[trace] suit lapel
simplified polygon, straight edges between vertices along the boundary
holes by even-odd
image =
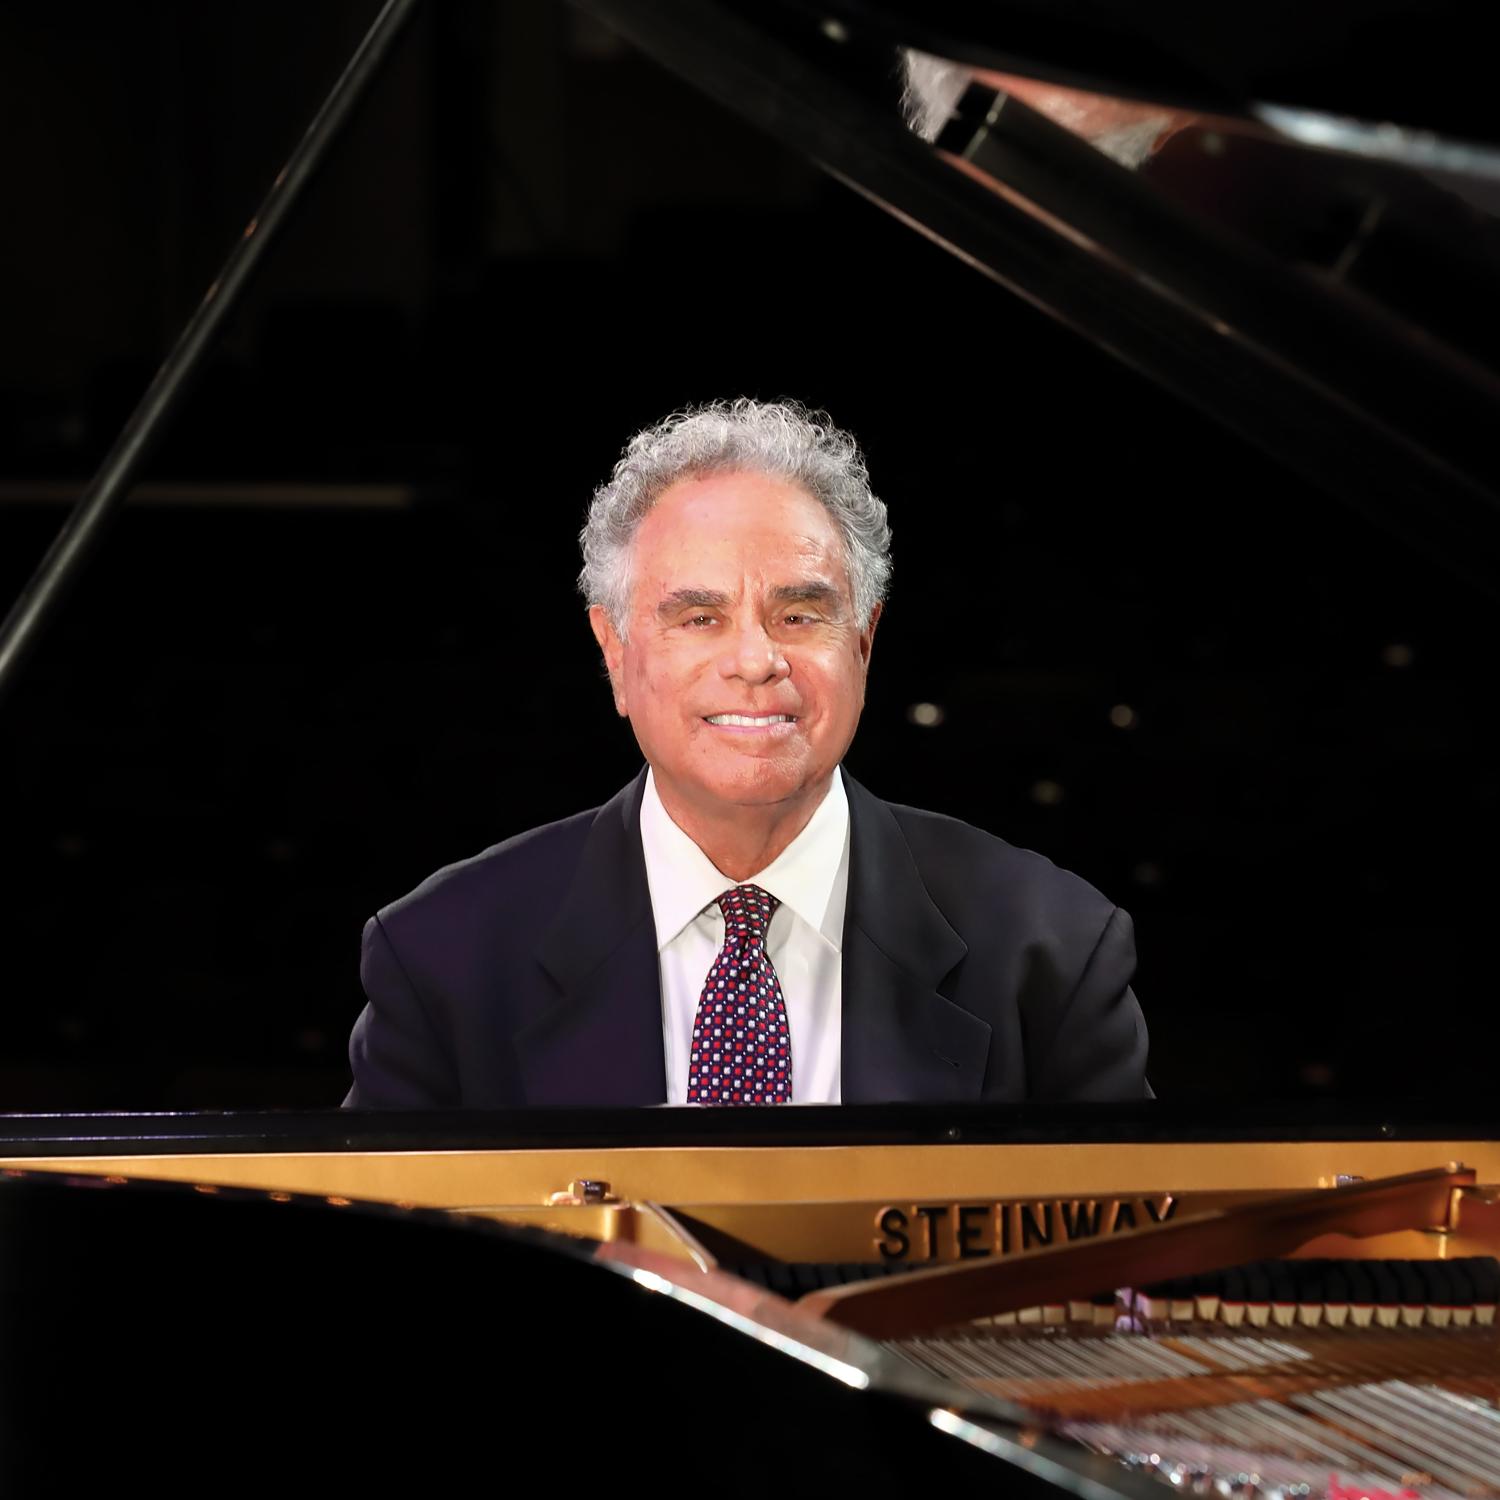
[[[990,1026],[937,993],[937,987],[966,954],[968,949],[930,897],[902,831],[889,807],[845,774],[850,811],[850,868],[842,966],[842,1097],[845,1103],[976,1100],[980,1097],[991,1038]]]
[[[561,992],[555,1002],[515,1037],[527,1105],[643,1106],[666,1102],[660,982],[656,939],[639,831],[639,814],[645,771],[597,812],[580,857],[572,886],[538,948],[538,958]]]
[[[638,826],[645,771],[596,813],[567,896],[538,948],[538,958],[559,989],[558,998],[515,1037],[527,1105],[643,1106],[666,1102],[659,964]],[[842,970],[842,1099],[848,1103],[979,1099],[990,1043],[990,1026],[937,993],[937,987],[967,953],[966,946],[933,902],[895,817],[887,806],[846,775],[851,845]]]

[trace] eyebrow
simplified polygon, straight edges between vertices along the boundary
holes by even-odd
[[[831,583],[825,580],[809,580],[792,584],[782,585],[772,589],[769,596],[772,602],[779,604],[798,603],[818,604],[832,610],[842,607],[843,593]]]
[[[832,610],[843,604],[842,592],[827,580],[813,579],[777,586],[769,591],[769,600],[775,604],[808,603],[821,605]],[[674,590],[663,597],[656,608],[659,618],[668,618],[687,608],[718,609],[727,608],[732,602],[731,597],[721,591],[688,587]]]
[[[686,608],[726,608],[731,601],[728,595],[718,591],[698,588],[682,588],[673,591],[663,597],[657,607],[658,617],[666,618]]]

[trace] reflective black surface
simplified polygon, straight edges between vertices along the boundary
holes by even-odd
[[[1500,141],[1478,40],[1486,20],[1482,6],[1460,0],[1385,0],[1335,0],[1310,9],[1290,0],[1201,6],[1182,0],[1139,7],[1122,0],[884,0],[835,0],[829,8],[892,39],[988,67],[1052,78],[1082,89],[1237,113],[1259,100],[1406,126],[1483,144]]]
[[[1062,1489],[935,1429],[926,1403],[863,1389],[585,1257],[587,1249],[482,1224],[458,1224],[428,1215],[227,1191],[211,1196],[183,1187],[0,1179],[0,1479],[18,1497],[142,1485],[156,1495],[255,1493],[447,1493],[471,1487],[573,1495],[602,1486],[735,1495],[885,1493],[895,1484],[1005,1481],[1011,1494],[1076,1492],[1078,1471]],[[1107,1481],[1103,1494],[1149,1493],[1112,1465],[1084,1463]]]
[[[0,1115],[0,1152],[18,1157],[179,1152],[506,1150],[569,1147],[881,1146],[1030,1144],[1092,1142],[1231,1142],[1500,1139],[1500,1121],[1488,1099],[1403,1101],[1379,1113],[1331,1103],[1313,1106],[1245,1106],[1217,1109],[1159,1101],[1128,1105],[974,1106],[795,1106],[772,1109],[700,1108],[420,1112],[280,1111]]]

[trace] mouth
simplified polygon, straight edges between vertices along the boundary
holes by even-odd
[[[795,716],[784,714],[751,715],[732,713],[722,713],[705,716],[703,721],[714,727],[744,732],[771,732],[788,730],[798,722]]]

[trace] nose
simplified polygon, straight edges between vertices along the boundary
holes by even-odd
[[[757,623],[735,631],[720,662],[721,675],[727,679],[738,678],[752,685],[760,685],[789,675],[790,665],[761,624]]]

